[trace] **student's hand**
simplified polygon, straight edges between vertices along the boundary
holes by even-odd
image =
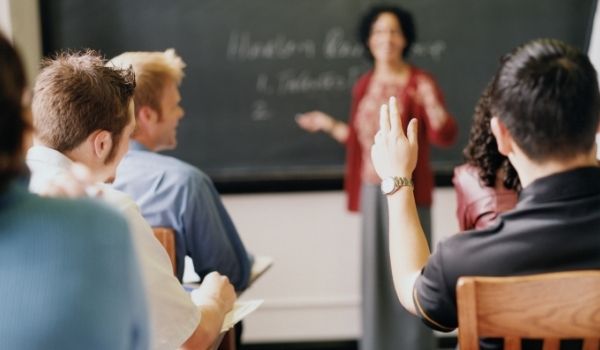
[[[234,288],[226,276],[221,275],[216,272],[212,272],[205,276],[199,288],[195,289],[192,293],[192,300],[197,305],[201,316],[201,320],[193,334],[189,337],[181,347],[182,350],[213,349],[214,343],[217,339],[222,327],[226,313],[232,309],[236,298]]]
[[[304,129],[310,132],[314,132],[323,131],[329,133],[331,133],[336,125],[336,120],[332,117],[327,114],[320,111],[313,111],[305,113],[296,116],[296,121],[299,126]]]
[[[236,296],[234,288],[227,277],[219,274],[218,272],[212,272],[205,276],[199,288],[194,291],[193,296],[194,302],[198,305],[216,303],[222,312],[227,312],[231,310],[236,299]]]
[[[74,163],[69,171],[56,177],[46,184],[44,188],[39,193],[40,195],[50,197],[78,198],[88,196],[97,197],[101,195],[100,191],[95,189],[93,177],[88,168],[82,164],[78,163]]]
[[[391,97],[388,104],[382,105],[380,111],[380,129],[375,136],[375,141],[371,149],[371,156],[374,167],[381,179],[392,176],[401,176],[410,179],[416,166],[418,155],[418,130],[417,119],[411,119],[407,129],[407,135],[404,134],[401,119],[398,114],[396,99]]]

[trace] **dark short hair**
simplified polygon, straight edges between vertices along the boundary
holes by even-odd
[[[389,13],[395,16],[398,21],[404,37],[406,41],[406,46],[402,53],[402,57],[407,57],[416,39],[416,29],[412,14],[398,6],[388,5],[375,5],[370,7],[360,20],[358,30],[358,37],[364,48],[367,56],[371,61],[374,59],[368,46],[368,42],[371,34],[373,24],[382,13]]]
[[[133,97],[135,82],[133,70],[105,66],[106,61],[98,52],[91,50],[75,52],[64,52],[57,54],[54,58],[44,60],[42,69],[35,83],[33,101],[33,118],[36,135],[45,145],[63,153],[74,149],[96,130],[105,130],[111,133],[113,140],[113,146],[106,161],[113,159],[123,130],[130,123],[129,105]]]
[[[26,80],[23,66],[18,53],[8,40],[0,32],[0,192],[4,191],[9,182],[19,175],[23,168],[23,148],[24,134],[28,127],[28,123],[24,119],[23,93],[25,92]]]
[[[588,57],[579,50],[560,41],[551,39],[538,39],[516,48],[502,63],[492,84],[491,99],[492,114],[500,118],[517,144],[531,160],[542,161],[549,159],[565,159],[584,152],[589,152],[593,146],[600,116],[600,96],[596,72]]]
[[[496,140],[491,131],[490,123],[492,116],[490,109],[491,99],[490,93],[492,80],[486,87],[482,93],[476,105],[474,113],[473,122],[471,127],[467,146],[462,150],[467,162],[476,167],[480,178],[486,187],[495,187],[499,169],[503,169],[503,184],[505,188],[520,191],[520,182],[517,172],[507,158],[499,152]]]

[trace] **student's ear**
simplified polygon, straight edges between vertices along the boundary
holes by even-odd
[[[513,151],[512,146],[512,137],[508,131],[505,125],[496,117],[492,117],[490,123],[490,127],[493,134],[496,140],[499,152],[503,155],[507,156]]]
[[[109,131],[103,130],[98,130],[91,135],[92,139],[92,144],[94,155],[103,162],[107,158],[111,151],[113,146],[113,142],[112,135]]]
[[[146,105],[141,107],[140,106],[136,120],[137,124],[140,126],[145,126],[154,123],[158,120],[158,114],[152,107]]]

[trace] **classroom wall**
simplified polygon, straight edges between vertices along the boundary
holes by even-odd
[[[0,0],[0,29],[15,45],[18,49],[24,61],[28,81],[32,84],[39,70],[39,64],[42,53],[39,10],[38,0]]]
[[[599,21],[600,15],[600,11],[596,10],[594,18],[594,22],[590,39],[590,42],[588,50],[588,54],[592,62],[598,71],[600,68],[600,19]]]
[[[590,40],[590,46],[589,44],[588,54],[597,71],[600,70],[600,12],[597,7],[595,14],[593,27],[592,34]],[[597,153],[597,158],[600,159],[600,134],[596,134],[596,143],[598,144]]]
[[[272,256],[275,262],[272,268],[243,295],[242,299],[265,299],[264,304],[245,321],[244,341],[251,343],[357,339],[360,335],[360,215],[348,213],[345,209],[345,194],[340,191],[311,192],[243,195],[224,195],[223,200],[249,250],[255,254]],[[445,236],[459,231],[455,217],[455,195],[452,187],[435,188],[432,212],[434,244]]]
[[[5,35],[9,37],[12,37],[12,28],[10,12],[9,1],[7,0],[0,0],[0,31]]]

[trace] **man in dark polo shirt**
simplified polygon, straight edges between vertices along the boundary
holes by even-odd
[[[507,276],[571,270],[600,269],[600,170],[596,161],[595,136],[599,126],[600,98],[596,73],[587,56],[576,49],[556,40],[536,40],[519,47],[503,60],[492,84],[491,103],[493,117],[491,127],[501,153],[507,156],[518,172],[523,188],[516,208],[500,216],[490,228],[453,236],[439,244],[431,256],[418,219],[410,179],[417,160],[417,123],[413,118],[404,134],[394,99],[381,109],[381,128],[375,138],[372,154],[374,165],[382,180],[382,190],[387,193],[390,216],[390,251],[393,277],[398,297],[405,308],[422,319],[429,327],[448,332],[458,326],[455,288],[459,277],[467,275]],[[481,347],[494,349],[503,347],[500,341],[487,340]],[[533,348],[530,341],[524,348]],[[568,347],[572,344],[563,344],[563,349]]]

